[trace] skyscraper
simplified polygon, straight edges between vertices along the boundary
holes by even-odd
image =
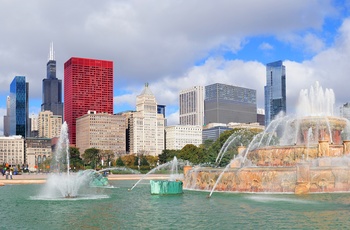
[[[4,122],[3,120],[4,128],[4,136],[8,137],[9,135],[10,137],[10,107],[11,109],[10,105],[11,101],[10,102],[10,98],[11,97],[7,96],[7,101],[6,103],[7,107],[7,111],[5,116],[4,117]]]
[[[76,119],[81,116],[86,114],[90,110],[96,111],[96,113],[100,113],[105,112],[111,114],[113,113],[113,62],[111,61],[82,58],[73,57],[64,63],[64,97],[65,101],[64,106],[64,118],[67,123],[69,131],[69,138],[70,144],[76,145]]]
[[[264,87],[265,99],[265,126],[267,127],[271,121],[275,118],[276,115],[282,111],[286,114],[286,76],[285,67],[281,61],[275,61],[277,62],[268,63],[266,66],[266,86]]]
[[[148,87],[147,83],[141,94],[137,96],[136,101],[136,112],[128,112],[123,115],[127,118],[128,124],[127,151],[132,154],[140,154],[157,156],[163,152],[164,148],[164,126],[165,120],[163,114],[157,113],[157,104],[156,99],[152,91]]]
[[[222,123],[226,124],[231,122],[242,123],[250,123],[258,121],[257,120],[256,90],[234,86],[225,84],[215,83],[216,84],[209,85],[205,87],[204,113],[204,117],[205,125],[212,123]]]
[[[25,137],[29,136],[29,111],[28,113],[29,104],[28,99],[29,83],[26,82],[25,76],[16,76],[10,85],[10,131],[9,135],[20,135],[25,138]]]
[[[191,88],[184,90],[181,91],[179,97],[179,115],[180,125],[196,125],[203,126],[204,122],[204,87],[202,86],[195,86]]]
[[[42,100],[41,111],[51,111],[54,115],[58,115],[63,116],[62,90],[62,80],[59,80],[56,76],[56,61],[54,55],[53,44],[52,42],[50,46],[49,59],[47,65],[47,74],[46,79],[43,79],[42,84],[42,91],[43,89],[42,96]]]

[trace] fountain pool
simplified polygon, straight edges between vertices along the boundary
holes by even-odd
[[[109,181],[115,189],[103,189],[95,188],[95,199],[79,199],[37,200],[33,199],[43,188],[44,184],[7,185],[0,188],[1,195],[0,224],[1,229],[67,229],[68,225],[70,229],[183,229],[311,229],[347,229],[349,225],[350,205],[350,194],[334,194],[328,193],[305,196],[296,196],[292,194],[269,194],[217,193],[211,199],[207,199],[202,192],[185,190],[184,194],[180,196],[161,196],[149,194],[149,180],[139,184],[131,193],[127,191],[136,181],[130,180],[128,181]],[[99,199],[98,195],[107,197]]]

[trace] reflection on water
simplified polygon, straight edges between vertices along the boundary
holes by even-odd
[[[350,194],[319,194],[298,196],[290,194],[239,194],[217,193],[208,200],[207,193],[194,191],[185,191],[183,195],[169,196],[160,196],[150,195],[150,184],[139,184],[138,190],[127,191],[136,181],[111,181],[116,188],[101,190],[95,199],[43,200],[34,199],[42,185],[7,185],[1,188],[0,203],[1,201],[0,219],[1,227],[6,226],[10,229],[16,228],[27,229],[68,229],[99,229],[235,229],[334,229],[349,228]]]

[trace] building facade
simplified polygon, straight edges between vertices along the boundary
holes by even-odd
[[[11,114],[10,109],[11,108],[10,105],[11,101],[9,96],[7,96],[6,107],[7,107],[6,112],[6,116],[5,114],[3,119],[4,132],[4,136],[8,137],[9,135],[10,137],[10,112]]]
[[[266,66],[266,86],[264,87],[265,101],[265,126],[267,127],[271,121],[275,118],[275,116],[282,112],[286,113],[286,70],[284,65],[282,61],[275,61],[277,62],[268,63]]]
[[[28,97],[29,87],[29,83],[26,82],[26,76],[16,76],[13,80],[10,86],[10,104],[9,127],[9,131],[10,131],[9,135],[20,135],[24,137],[28,137],[30,132],[29,125],[30,127],[29,120],[29,102]]]
[[[204,87],[202,86],[194,86],[192,88],[180,91],[179,100],[179,115],[180,125],[198,125],[203,126],[204,122]]]
[[[49,59],[47,65],[47,74],[46,79],[43,79],[42,84],[42,98],[41,111],[52,111],[54,115],[58,115],[62,117],[63,115],[62,89],[62,80],[59,80],[56,76],[56,62],[54,54],[53,45],[53,43],[51,43],[50,48]]]
[[[19,136],[1,137],[0,138],[0,162],[3,164],[15,165],[15,166],[24,164],[25,162],[24,138],[22,136],[18,135]]]
[[[72,57],[64,65],[64,118],[67,123],[69,132],[69,138],[70,144],[75,145],[76,143],[76,120],[77,118],[86,114],[90,110],[96,111],[98,113],[106,113],[113,114],[113,62],[111,61],[100,60]]]
[[[174,126],[169,126],[165,127],[166,139],[166,149],[173,150],[181,150],[185,145],[190,144],[196,145],[198,148],[202,143],[202,126],[196,125],[172,125]]]
[[[59,115],[54,115],[52,111],[43,111],[39,113],[38,120],[38,137],[45,138],[50,138],[59,137],[61,132],[62,124],[62,117]]]
[[[128,138],[127,151],[131,154],[140,154],[157,156],[157,155],[161,154],[164,149],[165,141],[164,137],[165,119],[162,114],[157,113],[157,103],[154,95],[146,84],[141,94],[137,96],[136,103],[136,111],[132,112],[124,113],[124,115],[127,119],[127,125],[128,123],[127,132],[127,140]]]
[[[204,119],[205,125],[211,123],[224,123],[226,124],[230,122],[243,123],[249,123],[258,121],[257,120],[256,90],[234,86],[225,84],[215,83],[216,84],[209,85],[205,87],[204,114]]]
[[[228,130],[232,130],[232,128],[230,128],[226,125],[228,124],[215,123],[211,123],[203,127],[202,135],[202,139],[203,143],[207,140],[210,140],[215,141],[220,137],[221,133],[222,133]]]
[[[126,123],[124,115],[116,115],[104,113],[96,113],[96,111],[88,111],[88,113],[82,116],[77,119],[76,128],[77,132],[76,141],[76,147],[79,148],[80,153],[83,154],[87,148],[94,148],[105,151],[110,151],[116,154],[126,154]]]
[[[347,103],[343,104],[340,108],[340,116],[345,118],[349,120],[350,120],[350,103]]]
[[[46,159],[51,158],[52,155],[51,140],[50,138],[26,138],[25,142],[26,152],[26,164],[28,165],[28,169],[31,171],[36,171],[40,168],[48,168],[49,166],[47,163],[46,167],[42,167],[42,164],[46,163]]]

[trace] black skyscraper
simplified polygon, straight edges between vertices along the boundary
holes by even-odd
[[[59,115],[63,117],[63,113],[62,92],[62,80],[59,80],[56,76],[56,61],[54,57],[53,44],[51,43],[49,56],[49,60],[47,64],[47,75],[46,79],[43,79],[43,92],[42,97],[43,95],[42,101],[41,110],[44,111],[48,110],[53,112],[54,115]]]

